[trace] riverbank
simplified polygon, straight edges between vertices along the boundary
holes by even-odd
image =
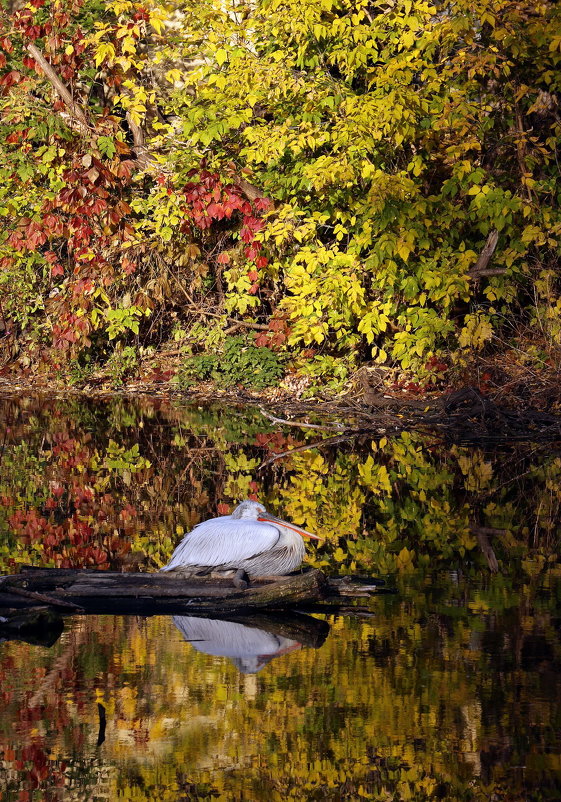
[[[352,376],[343,391],[335,393],[326,388],[312,389],[305,377],[289,373],[277,386],[257,390],[237,385],[223,388],[213,381],[200,382],[184,389],[178,381],[182,365],[178,356],[162,353],[140,365],[136,374],[118,381],[103,368],[84,381],[71,381],[69,376],[38,375],[29,370],[4,371],[0,378],[0,397],[43,396],[58,398],[71,397],[97,399],[143,396],[162,399],[184,399],[189,402],[216,403],[259,407],[264,415],[275,422],[300,428],[317,428],[342,439],[364,433],[389,434],[411,429],[437,432],[456,442],[471,443],[531,440],[537,441],[561,439],[561,369],[544,363],[525,365],[511,355],[482,359],[468,371],[458,375],[455,384],[423,389],[390,369],[365,365]]]

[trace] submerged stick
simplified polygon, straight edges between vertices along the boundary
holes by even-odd
[[[100,746],[104,743],[105,739],[106,723],[106,714],[105,707],[101,703],[97,703],[99,723],[97,740],[96,744],[96,748]]]
[[[259,407],[259,410],[263,416],[277,424],[291,426],[299,428],[306,428],[318,430],[331,430],[335,429],[344,430],[345,426],[343,424],[335,423],[331,425],[323,425],[300,422],[301,421],[292,421],[274,416],[262,407]]]

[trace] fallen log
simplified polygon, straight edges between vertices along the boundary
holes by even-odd
[[[31,569],[23,569],[20,574],[0,577],[0,607],[25,607],[40,599],[68,613],[79,612],[78,607],[87,612],[134,614],[179,613],[217,613],[222,614],[260,610],[284,610],[298,608],[343,596],[367,596],[378,590],[381,580],[346,578],[328,579],[320,570],[312,569],[286,576],[253,580],[247,590],[236,586],[230,578],[182,577],[172,573],[121,573],[91,570],[51,569]]]

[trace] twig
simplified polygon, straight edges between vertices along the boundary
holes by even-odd
[[[238,186],[247,197],[251,200],[255,200],[259,198],[267,198],[268,196],[264,193],[257,187],[245,179],[241,177],[235,177],[233,180],[234,184]]]
[[[175,282],[181,291],[189,301],[192,306],[184,307],[188,311],[201,316],[212,317],[220,319],[225,315],[205,310],[200,308],[193,304],[193,299],[174,273],[168,270],[168,273]],[[269,331],[269,326],[266,324],[262,324],[246,321],[239,321],[227,316],[226,321],[234,325],[224,332],[228,333],[235,327],[243,327],[261,331]]]
[[[265,461],[259,466],[258,470],[261,470],[280,459],[295,453],[306,451],[315,448],[347,441],[364,432],[364,430],[356,430],[355,432],[351,432],[344,434],[338,435],[291,449],[277,454]]]
[[[476,273],[471,271],[470,270],[469,277],[473,279],[477,279],[481,277],[503,275],[506,273],[507,268],[500,268],[491,268],[478,270]]]
[[[335,423],[330,426],[313,424],[295,421],[291,421],[274,416],[261,407],[259,407],[259,410],[263,416],[267,418],[273,422],[278,424],[291,426],[299,428],[306,428],[318,430],[332,430],[333,428],[340,429],[344,429],[344,425]]]
[[[233,324],[233,325],[223,333],[228,333],[238,327],[243,327],[252,329],[260,331],[270,331],[268,324],[260,324],[247,321],[239,321],[232,318],[228,316],[227,321]]]

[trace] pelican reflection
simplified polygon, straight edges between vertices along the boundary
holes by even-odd
[[[242,674],[253,674],[258,672],[272,660],[297,650],[304,646],[319,647],[325,640],[329,627],[327,623],[309,616],[291,614],[284,618],[262,616],[241,619],[236,621],[177,615],[173,617],[173,622],[187,641],[200,652],[210,655],[227,657]]]

